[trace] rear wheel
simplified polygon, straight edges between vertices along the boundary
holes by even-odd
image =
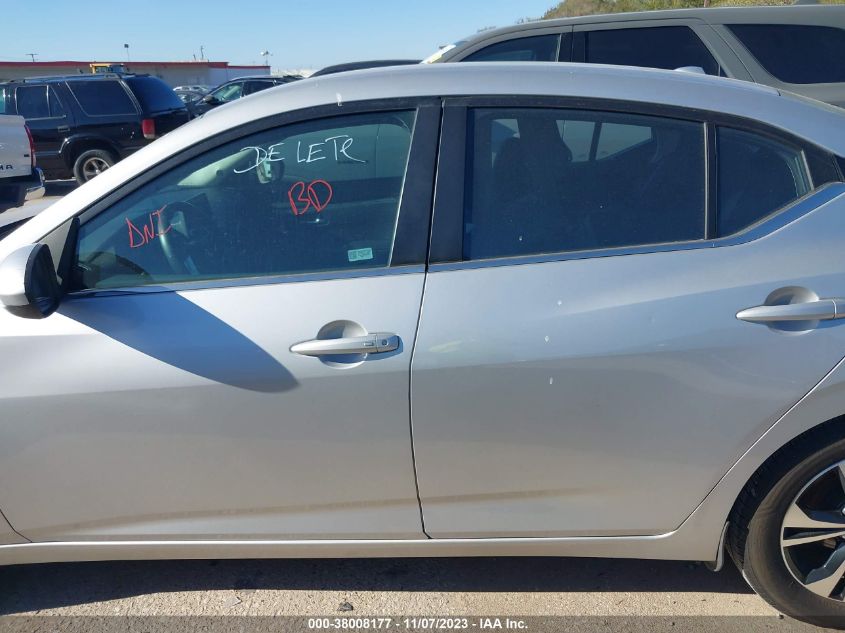
[[[729,551],[752,588],[767,601],[786,615],[821,626],[845,628],[845,440],[838,439],[821,448],[805,442],[784,452],[771,464],[760,470],[734,509],[728,543]]]
[[[84,152],[79,155],[76,160],[73,168],[74,176],[79,183],[83,184],[98,175],[112,166],[117,162],[115,157],[110,152],[100,149],[92,149]]]

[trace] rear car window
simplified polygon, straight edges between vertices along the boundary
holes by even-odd
[[[9,91],[5,86],[0,86],[0,114],[13,114],[10,110],[9,95]]]
[[[47,96],[47,85],[39,86],[21,86],[17,88],[15,93],[16,97],[17,113],[27,119],[48,118],[50,114]]]
[[[727,26],[767,72],[779,80],[787,83],[802,84],[845,82],[845,30],[827,26],[781,24],[734,24]]]
[[[668,69],[674,69],[687,66],[701,67],[707,74],[719,75],[719,65],[701,40],[691,28],[684,26],[636,28],[600,30],[590,31],[585,34],[585,62],[592,63],[623,65]]]
[[[489,109],[472,109],[468,134],[467,190],[464,211],[463,259],[470,260],[704,239],[705,232],[705,167],[704,124],[654,116],[559,109]]]
[[[466,57],[463,61],[477,62],[486,61],[556,61],[558,53],[559,33],[546,35],[512,39],[490,45]]]
[[[717,131],[717,185],[718,193],[717,236],[726,236],[747,228],[808,193],[812,187],[802,149],[766,137],[736,129],[720,127]]]
[[[131,114],[136,114],[137,111],[131,99],[120,82],[115,80],[75,81],[68,81],[68,87],[85,113],[91,116],[101,116]]]
[[[159,79],[154,77],[126,77],[125,81],[139,102],[143,111],[147,113],[152,113],[184,108],[183,102],[169,86]]]

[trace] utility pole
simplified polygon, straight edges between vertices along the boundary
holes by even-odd
[[[261,51],[260,54],[264,59],[264,64],[265,66],[269,66],[268,59],[270,55],[273,55],[269,51],[265,49],[265,50]]]
[[[202,44],[200,47],[200,59],[201,61],[205,61],[204,51],[204,47]]]
[[[128,43],[125,43],[124,46],[126,54],[127,62],[130,62],[130,58],[129,45]]]
[[[27,53],[26,55],[30,56],[33,63],[36,61],[35,58],[38,54],[36,53]]]

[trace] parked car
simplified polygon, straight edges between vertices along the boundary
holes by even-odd
[[[192,91],[201,93],[206,94],[212,90],[214,86],[204,85],[182,85],[174,88],[174,91],[178,93],[180,91]]]
[[[313,73],[310,77],[315,77],[342,72],[372,68],[418,64],[421,60],[396,59],[394,60],[374,60],[344,63],[325,67]]]
[[[4,113],[24,116],[33,135],[40,165],[48,180],[75,178],[80,184],[88,181],[130,154],[189,120],[187,109],[170,87],[158,78],[146,75],[93,74],[56,77],[41,77],[0,83],[0,101]]]
[[[303,78],[298,75],[268,76],[263,75],[259,76],[242,77],[223,83],[208,94],[196,104],[193,111],[198,116],[217,106],[230,102],[260,91],[279,85],[286,84]]]
[[[32,137],[22,117],[0,114],[0,211],[23,204],[28,199],[34,199],[44,195],[43,174],[36,164],[36,155]]]
[[[202,100],[206,95],[206,93],[190,90],[177,88],[173,90],[176,94],[185,105],[191,119],[201,115],[205,110],[202,106]]]
[[[844,627],[845,517],[845,308],[845,112],[767,87],[681,72],[606,66],[539,64],[448,64],[358,71],[305,81],[216,110],[176,130],[51,206],[0,242],[0,359],[0,407],[0,564],[133,558],[504,555],[599,556],[697,560],[721,567],[725,547],[753,587],[785,614]]]
[[[441,49],[424,62],[507,61],[550,61],[600,63],[662,68],[697,67],[704,73],[751,81],[801,94],[839,106],[845,106],[845,31],[845,5],[690,9],[597,15],[532,22],[505,28],[486,31]]]

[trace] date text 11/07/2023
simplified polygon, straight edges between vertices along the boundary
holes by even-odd
[[[312,617],[307,619],[307,628],[314,630],[356,630],[375,629],[388,630],[392,629],[411,630],[527,630],[529,624],[523,619],[516,618],[484,617],[445,617],[425,616],[403,617],[363,617]]]

